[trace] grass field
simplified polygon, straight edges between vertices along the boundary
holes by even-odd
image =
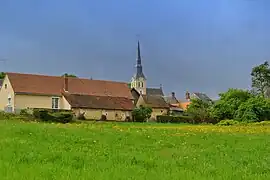
[[[151,179],[156,180],[186,180],[193,179],[206,180],[233,179],[237,180],[246,179],[254,180],[259,179],[265,180],[270,179],[270,127],[263,126],[253,127],[238,126],[234,127],[222,127],[202,125],[198,126],[184,125],[144,124],[112,123],[66,124],[49,124],[27,123],[12,121],[0,121],[0,174],[1,180],[7,179],[11,180],[24,179],[31,180],[35,179],[62,180],[92,180],[96,179],[103,180]]]

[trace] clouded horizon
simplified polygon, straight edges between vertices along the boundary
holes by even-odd
[[[52,75],[60,75],[66,72],[75,74],[81,77],[121,81],[129,81],[135,72],[137,35],[140,34],[141,49],[143,70],[147,78],[147,82],[150,87],[157,87],[162,84],[167,95],[173,90],[179,98],[183,97],[186,90],[206,93],[212,97],[216,97],[219,92],[225,91],[229,88],[249,88],[251,84],[250,75],[252,67],[270,59],[270,1],[266,0],[257,1],[247,0],[205,0],[201,1],[189,0],[172,0],[168,1],[160,0],[116,0],[112,1],[98,0],[62,0],[56,1],[52,0],[40,1],[0,0],[0,59],[7,59],[7,62],[0,62],[0,71],[28,73],[38,73]]]

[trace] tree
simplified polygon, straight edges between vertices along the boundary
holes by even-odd
[[[211,109],[211,117],[212,117],[219,120],[229,119],[233,119],[236,115],[236,112],[241,104],[244,102],[246,102],[249,98],[254,97],[254,95],[248,91],[239,89],[229,89],[227,92],[219,94],[220,98],[216,103]]]
[[[5,75],[5,73],[4,72],[0,72],[0,79],[4,79]]]
[[[212,122],[212,118],[210,116],[209,110],[210,110],[212,103],[209,103],[200,99],[194,98],[192,99],[191,100],[191,104],[188,106],[187,111],[188,115],[190,115],[193,119],[193,121],[199,123],[208,122]]]
[[[140,106],[141,107],[136,107],[132,112],[133,120],[137,122],[146,122],[151,116],[152,112],[152,108],[148,107]]]
[[[73,77],[77,78],[77,76],[73,74],[70,74],[66,73],[62,75],[62,77],[66,76],[67,77]]]
[[[260,94],[264,94],[266,90],[266,89],[270,87],[270,69],[269,64],[266,60],[263,64],[256,66],[252,69],[251,75],[252,77],[252,87],[256,92]]]
[[[245,102],[240,105],[236,113],[236,117],[238,120],[252,122],[257,122],[266,120],[270,120],[270,100],[265,98],[261,96],[256,96],[254,97],[249,99]]]

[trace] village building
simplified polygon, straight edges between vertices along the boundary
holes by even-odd
[[[175,93],[176,92],[172,92],[171,95],[167,96],[164,96],[164,98],[167,104],[169,104],[170,108],[170,110],[169,114],[172,115],[183,115],[184,109],[179,105],[180,103],[178,99],[176,98]]]
[[[158,88],[148,88],[147,85],[147,81],[146,77],[143,72],[142,62],[141,57],[140,44],[138,40],[137,49],[136,70],[136,71],[132,78],[131,79],[130,85],[131,91],[132,94],[134,99],[134,103],[136,107],[142,106],[146,106],[151,107],[153,111],[151,117],[152,119],[156,119],[156,116],[168,114],[169,110],[170,107],[168,103],[167,104],[164,98],[163,99],[164,94],[161,86]]]
[[[67,110],[73,110],[76,114],[83,113],[87,119],[100,119],[102,115],[106,116],[108,120],[114,120],[125,121],[126,119],[131,117],[131,112],[134,107],[133,102],[133,97],[127,84],[123,82],[85,79],[72,77],[50,76],[30,74],[10,73],[6,73],[0,93],[0,110],[3,110],[7,112],[18,112],[23,109],[44,109]]]

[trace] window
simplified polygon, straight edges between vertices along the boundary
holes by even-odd
[[[143,87],[143,82],[141,82],[141,87]]]
[[[5,89],[7,89],[7,84],[5,84]]]
[[[11,97],[8,97],[8,105],[11,105]]]
[[[53,97],[52,100],[52,109],[59,109],[59,97]]]

